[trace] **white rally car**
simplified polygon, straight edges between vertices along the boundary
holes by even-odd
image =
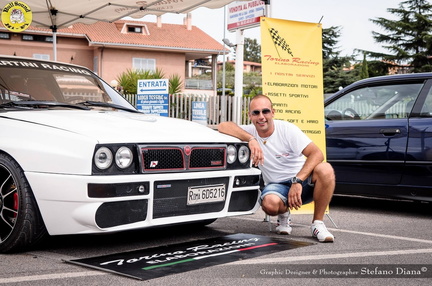
[[[208,223],[222,217],[251,214],[258,209],[260,170],[251,167],[249,151],[247,144],[197,123],[179,119],[144,114],[138,111],[105,82],[89,70],[83,67],[61,63],[14,57],[0,57],[0,252],[6,253],[28,249],[48,235],[102,233],[189,222]]]

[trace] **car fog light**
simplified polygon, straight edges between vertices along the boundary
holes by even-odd
[[[237,157],[237,151],[235,147],[236,146],[230,145],[227,148],[227,161],[229,164],[233,164],[236,161]]]
[[[133,159],[133,155],[131,150],[127,147],[123,146],[118,149],[115,156],[115,162],[118,167],[122,169],[128,168],[132,163]]]
[[[249,148],[244,145],[242,145],[239,149],[238,156],[240,163],[243,164],[249,159],[250,153]]]
[[[140,193],[144,193],[145,191],[145,186],[144,185],[140,185],[138,188],[138,192]]]
[[[110,149],[109,149],[105,147],[100,147],[96,152],[94,158],[95,165],[100,169],[104,170],[110,167],[113,160],[113,155]]]

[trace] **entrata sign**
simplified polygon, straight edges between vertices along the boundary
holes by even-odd
[[[235,234],[227,236],[203,240],[134,251],[92,258],[65,261],[67,262],[109,272],[114,273],[141,280],[146,280],[173,274],[180,273],[212,266],[246,259],[305,246],[313,245],[313,243],[302,242],[250,234]]]
[[[168,116],[169,101],[169,79],[149,79],[147,80],[138,80],[137,87],[138,94],[137,97],[137,109],[144,112],[146,114],[158,115],[163,116]]]
[[[27,4],[17,1],[6,4],[2,10],[1,17],[2,22],[5,27],[9,30],[13,32],[21,32],[27,29],[30,25],[32,21],[32,12],[30,8]]]
[[[232,31],[238,29],[249,28],[261,25],[260,24],[260,17],[265,15],[265,1],[251,1],[247,2],[239,1],[238,2],[234,2],[228,5],[228,11],[227,30]]]

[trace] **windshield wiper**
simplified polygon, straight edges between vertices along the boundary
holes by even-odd
[[[11,101],[1,104],[0,103],[0,108],[10,108],[19,107],[36,108],[40,108],[59,107],[63,107],[76,109],[87,110],[91,109],[85,106],[78,106],[74,104],[71,104],[53,101],[39,101],[31,100],[29,101]]]
[[[113,108],[126,111],[137,113],[141,113],[140,111],[122,106],[117,104],[110,103],[97,101],[86,101],[82,102],[76,103],[77,105],[92,106],[102,107]]]

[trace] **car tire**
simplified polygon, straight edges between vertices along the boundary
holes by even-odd
[[[23,171],[17,162],[7,155],[0,153],[0,253],[4,253],[19,252],[27,249],[35,245],[48,235],[33,194]]]

